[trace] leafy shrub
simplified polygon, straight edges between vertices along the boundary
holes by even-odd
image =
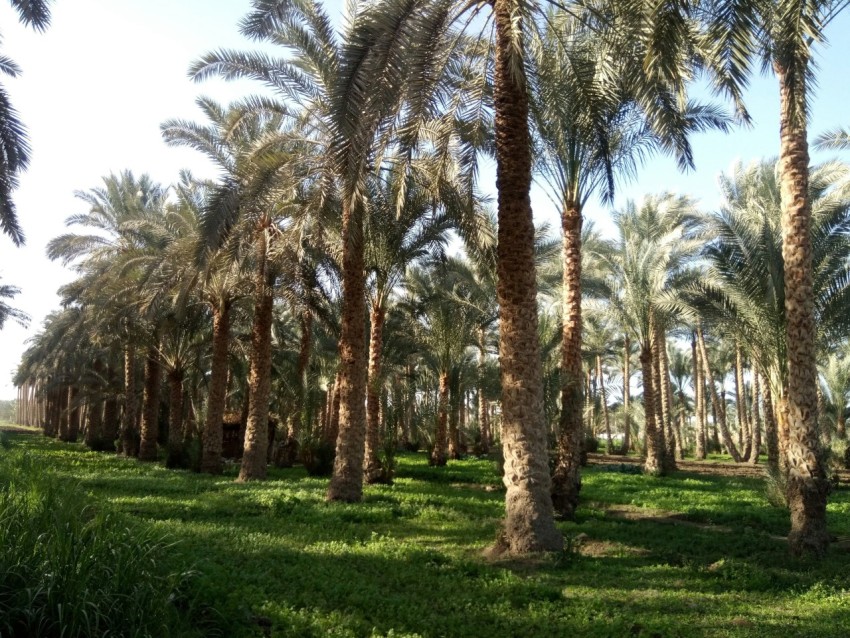
[[[11,438],[8,432],[4,431],[0,431],[0,448],[7,450],[11,448],[12,446]]]
[[[164,539],[143,528],[129,527],[122,518],[93,504],[75,484],[61,481],[37,465],[26,455],[12,453],[0,459],[0,580],[0,634],[13,637],[122,635],[127,636],[173,635],[182,623],[174,603],[182,598],[177,585],[187,577],[164,573],[157,562],[167,546]]]

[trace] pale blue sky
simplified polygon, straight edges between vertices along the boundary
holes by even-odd
[[[1,52],[17,61],[24,71],[20,79],[1,78],[30,131],[33,155],[32,168],[22,177],[16,199],[28,246],[17,250],[8,238],[0,235],[0,276],[4,283],[19,285],[23,291],[13,304],[31,314],[34,320],[28,331],[9,322],[0,334],[0,399],[15,397],[10,378],[25,347],[25,339],[38,329],[45,315],[59,305],[54,291],[73,274],[44,257],[45,243],[64,231],[64,218],[85,209],[72,193],[99,185],[101,176],[128,168],[138,173],[146,172],[165,184],[175,180],[181,167],[212,176],[210,166],[193,151],[168,148],[160,141],[159,122],[172,117],[199,118],[194,99],[203,93],[225,102],[252,90],[249,83],[227,84],[213,80],[196,86],[186,78],[189,63],[208,50],[220,47],[252,47],[238,34],[236,24],[249,7],[249,0],[208,1],[201,0],[56,0],[51,28],[41,35],[19,26],[9,4],[0,0]],[[683,176],[670,159],[657,159],[644,168],[635,183],[621,189],[618,205],[627,197],[638,198],[644,193],[672,190],[697,196],[708,208],[717,204],[716,177],[738,159],[746,162],[778,153],[778,97],[774,78],[757,78],[747,100],[754,118],[754,128],[727,135],[711,134],[694,138],[697,170]],[[850,15],[845,15],[830,28],[831,46],[820,53],[821,80],[813,105],[811,131],[815,133],[840,124],[850,124],[850,87],[845,78],[850,55]],[[537,190],[533,196],[536,218],[558,224],[548,200]],[[603,229],[610,229],[607,212],[591,205],[587,215]],[[492,171],[485,171],[483,179],[493,181]]]

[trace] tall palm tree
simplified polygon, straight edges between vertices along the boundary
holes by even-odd
[[[665,194],[645,198],[639,209],[633,202],[628,202],[624,210],[615,214],[615,221],[620,236],[615,251],[609,258],[611,298],[612,309],[618,314],[621,324],[626,326],[639,344],[643,378],[646,444],[645,470],[651,473],[662,473],[671,466],[671,460],[666,453],[665,419],[669,417],[669,410],[665,405],[669,388],[669,378],[664,365],[666,346],[666,330],[672,312],[678,307],[685,286],[693,278],[692,263],[702,243],[692,235],[696,216],[693,202],[687,198]],[[655,374],[653,368],[658,368],[660,374]]]
[[[721,181],[726,202],[719,212],[707,218],[706,228],[708,268],[700,289],[708,305],[700,310],[740,340],[765,382],[764,393],[776,400],[779,447],[784,455],[790,443],[792,423],[787,420],[790,383],[786,338],[787,309],[785,261],[782,252],[782,230],[781,167],[772,160],[738,167]],[[845,336],[848,296],[848,267],[844,258],[849,250],[847,168],[837,163],[828,163],[810,168],[808,199],[812,214],[813,307],[816,320],[815,342],[823,352]],[[773,414],[765,413],[766,425],[772,423]]]
[[[11,194],[18,185],[18,175],[28,167],[30,158],[30,149],[24,125],[20,121],[5,89],[0,85],[0,230],[11,238],[15,246],[24,244],[24,235],[17,218],[17,213]],[[17,11],[20,21],[40,32],[46,29],[50,21],[50,0],[11,0],[12,7]],[[4,56],[0,60],[0,74],[16,78],[20,73],[19,67],[10,59]]]
[[[135,260],[144,254],[152,238],[145,232],[146,222],[162,216],[167,192],[146,175],[136,178],[129,170],[118,174],[104,178],[102,187],[77,192],[76,196],[90,207],[86,213],[71,216],[65,221],[68,226],[80,226],[90,232],[84,234],[68,233],[59,236],[47,243],[48,258],[59,259],[66,264],[73,262],[81,277],[70,289],[76,289],[83,302],[102,306],[110,327],[106,335],[121,334],[124,342],[125,362],[124,416],[121,433],[123,452],[128,455],[138,455],[136,376],[136,348],[146,331],[132,294],[140,287],[140,271]]]
[[[788,463],[790,470],[787,492],[791,513],[790,549],[795,553],[824,554],[829,543],[826,521],[826,503],[829,486],[820,458],[817,431],[817,390],[815,305],[812,296],[814,272],[812,262],[812,214],[809,187],[809,156],[807,134],[809,107],[809,88],[816,76],[812,59],[814,45],[823,41],[825,28],[848,4],[843,0],[719,0],[706,4],[711,24],[710,34],[715,44],[715,57],[720,58],[728,76],[745,85],[756,59],[763,69],[772,69],[778,81],[780,98],[780,147],[779,166],[782,209],[782,253],[784,262],[786,323],[785,332],[788,378],[788,395],[783,408],[789,429]]]
[[[470,304],[458,302],[458,298],[466,295],[462,287],[465,281],[453,276],[452,269],[453,259],[444,264],[436,263],[426,268],[418,267],[410,270],[405,281],[406,295],[404,305],[414,321],[412,328],[428,354],[431,366],[436,374],[438,383],[437,423],[434,446],[431,452],[430,464],[442,467],[447,462],[450,445],[449,437],[454,434],[456,427],[449,405],[452,376],[456,375],[467,348],[473,345],[475,317]]]
[[[205,126],[178,120],[162,124],[163,135],[170,144],[188,146],[201,151],[213,160],[222,172],[222,178],[208,198],[203,216],[202,256],[217,268],[228,267],[214,257],[219,252],[231,257],[231,261],[250,260],[253,268],[253,294],[255,307],[249,377],[249,403],[244,450],[239,480],[265,479],[267,465],[269,396],[271,379],[271,336],[275,281],[280,271],[273,258],[283,243],[280,220],[291,213],[287,208],[292,199],[295,180],[283,180],[283,174],[293,177],[291,144],[284,125],[289,120],[287,110],[280,105],[263,100],[250,100],[224,108],[209,99],[201,98],[198,102],[210,123]],[[223,318],[229,319],[230,291],[220,291],[226,294],[212,300],[214,316],[218,315],[218,340],[213,359],[217,366],[215,382],[221,385],[226,361],[226,336],[228,327]],[[211,446],[210,457],[218,451],[219,409],[223,408],[223,387],[216,384],[213,409],[209,417],[217,420],[206,425]],[[221,461],[209,457],[205,464],[210,471],[218,471]]]
[[[294,2],[290,0],[255,0],[252,12],[241,22],[244,34],[285,47],[290,56],[277,59],[264,54],[221,51],[208,55],[193,66],[192,73],[199,79],[216,73],[226,78],[246,77],[262,82],[278,95],[297,104],[312,143],[324,149],[312,174],[321,176],[318,180],[324,201],[332,201],[337,190],[341,200],[342,317],[339,347],[341,365],[338,389],[340,396],[340,426],[334,472],[328,494],[328,500],[358,501],[362,498],[363,464],[366,428],[365,405],[367,351],[364,328],[366,321],[363,221],[367,206],[365,180],[382,147],[388,143],[399,112],[409,49],[400,44],[412,38],[409,7],[387,9],[371,4],[358,5],[345,27],[341,42],[326,14],[317,2]]]
[[[616,39],[600,33],[601,24],[589,29],[595,15],[590,11],[584,15],[563,11],[549,13],[537,47],[535,83],[532,93],[532,114],[540,148],[537,157],[539,175],[554,202],[561,210],[563,237],[563,335],[561,377],[563,386],[558,458],[553,477],[553,498],[557,512],[571,519],[578,503],[582,391],[581,356],[582,325],[581,310],[581,245],[582,211],[589,198],[596,195],[608,203],[613,200],[615,179],[632,178],[640,161],[655,150],[675,151],[683,165],[691,166],[688,132],[712,127],[726,129],[729,123],[717,108],[664,99],[670,88],[655,75],[634,73],[647,52],[637,45],[624,50]],[[651,95],[655,97],[656,109],[646,108]],[[692,63],[685,59],[678,61],[685,67]]]
[[[381,445],[379,434],[379,409],[382,369],[383,331],[393,292],[401,283],[407,269],[417,261],[443,249],[451,221],[445,213],[434,206],[434,198],[421,177],[409,177],[388,172],[370,179],[370,203],[364,226],[365,255],[367,268],[370,274],[367,293],[370,307],[370,334],[367,403],[367,424],[364,478],[370,483],[386,478],[378,456]],[[399,189],[404,189],[405,194],[402,198],[397,194]]]

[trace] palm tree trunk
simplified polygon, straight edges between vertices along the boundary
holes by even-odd
[[[67,442],[76,442],[78,437],[80,426],[81,411],[79,403],[79,386],[75,383],[69,386],[68,391],[68,425],[67,436],[64,440]]]
[[[106,371],[107,387],[108,395],[104,403],[102,435],[101,449],[105,451],[115,451],[120,429],[120,408],[118,400],[113,389],[117,387],[118,383],[117,376],[112,366],[108,365]]]
[[[488,454],[490,449],[490,434],[487,419],[487,403],[485,398],[484,383],[484,378],[486,362],[486,334],[484,328],[482,327],[478,329],[478,386],[477,391],[478,413],[478,425],[480,436],[480,454]]]
[[[140,432],[139,461],[155,461],[157,457],[158,423],[161,375],[162,370],[158,352],[155,347],[150,347],[147,354],[144,371],[144,381],[142,411],[142,418]]]
[[[212,344],[212,353],[207,411],[202,436],[201,472],[216,474],[222,473],[223,420],[225,411],[228,370],[228,357],[230,334],[230,317],[231,303],[228,298],[212,304],[213,325]]]
[[[285,440],[282,445],[278,447],[276,461],[279,466],[286,467],[292,467],[298,458],[299,440],[303,426],[302,421],[306,409],[307,375],[312,347],[312,333],[313,317],[311,312],[305,310],[300,313],[300,341],[296,375],[296,395],[290,418]]]
[[[341,400],[339,388],[341,374],[337,371],[333,387],[334,389],[333,396],[327,429],[325,433],[325,441],[331,445],[335,446],[338,439],[339,429],[340,406]]]
[[[606,436],[606,454],[612,454],[613,450],[613,446],[608,408],[607,403],[607,394],[605,389],[602,366],[601,356],[597,354],[596,359],[597,375],[599,384],[602,410]]]
[[[135,345],[127,342],[124,353],[124,389],[125,395],[124,410],[121,429],[122,451],[125,456],[136,456],[138,452],[138,436],[136,430],[138,403],[136,393],[135,354]]]
[[[655,344],[658,340],[654,340],[652,351],[653,381],[655,404],[655,419],[659,441],[660,441],[661,456],[665,473],[669,467],[669,460],[675,455],[675,446],[670,431],[669,419],[665,418],[668,414],[665,409],[665,405],[664,396],[662,392],[662,379],[660,371],[660,353]]]
[[[502,431],[506,493],[506,510],[502,536],[497,549],[513,554],[543,551],[560,551],[563,546],[563,537],[555,526],[548,461],[543,403],[542,374],[538,340],[536,271],[534,257],[534,228],[529,194],[531,182],[531,142],[528,124],[529,107],[522,55],[517,49],[522,46],[522,24],[511,0],[493,0],[495,33],[494,100],[496,140],[498,206],[497,293],[500,312],[500,354],[502,385]]]
[[[625,335],[624,340],[623,379],[623,401],[624,423],[624,431],[623,444],[620,453],[624,455],[628,454],[631,446],[631,423],[630,400],[630,379],[631,375],[630,368],[630,339],[628,335]]]
[[[563,237],[562,338],[560,369],[561,387],[561,411],[559,421],[557,459],[552,478],[552,499],[555,510],[561,518],[572,520],[579,505],[581,454],[584,406],[581,342],[582,325],[581,302],[581,238],[582,216],[578,205],[565,205],[561,216]]]
[[[430,465],[435,466],[445,466],[447,462],[447,430],[449,395],[450,391],[449,386],[449,373],[444,370],[440,372],[439,379],[437,422],[434,446],[431,453],[430,460]]]
[[[765,438],[767,453],[767,465],[770,472],[778,473],[780,465],[780,452],[778,436],[778,425],[776,419],[776,407],[773,401],[771,386],[768,378],[763,385],[762,400],[765,422]]]
[[[830,541],[826,523],[826,504],[830,486],[821,462],[817,423],[817,373],[815,357],[815,337],[811,234],[811,212],[808,177],[809,158],[806,125],[806,78],[775,60],[774,69],[780,85],[780,149],[779,166],[782,209],[782,250],[784,266],[788,392],[784,415],[788,425],[789,439],[787,459],[789,469],[787,493],[791,514],[790,549],[794,554],[809,553],[823,556]]]
[[[181,366],[176,366],[169,371],[167,376],[169,388],[169,421],[167,466],[174,467],[182,465],[184,434],[183,418],[184,394],[183,384],[184,380],[184,371]]]
[[[644,470],[647,474],[660,475],[664,472],[663,453],[663,443],[658,432],[659,428],[656,419],[656,395],[654,385],[653,363],[652,348],[649,342],[641,343],[640,360],[642,367],[643,399],[644,403],[645,423],[644,429],[645,437],[645,448],[646,454],[644,466]]]
[[[725,411],[718,398],[714,381],[714,376],[709,364],[704,337],[702,331],[698,326],[697,331],[697,341],[700,355],[703,365],[703,370],[706,378],[714,412],[715,423],[719,426],[724,446],[725,446],[735,462],[740,463],[742,459],[733,441],[727,426],[725,415]]]
[[[364,480],[368,483],[375,483],[380,481],[383,473],[379,455],[381,445],[380,426],[379,421],[382,361],[383,330],[386,312],[384,305],[379,302],[374,302],[370,315],[370,333],[368,379],[367,394],[367,422],[364,467]]]
[[[327,495],[328,501],[358,502],[362,500],[363,468],[366,432],[365,397],[367,378],[367,355],[365,334],[366,314],[365,291],[365,269],[363,246],[363,211],[360,205],[352,206],[351,200],[343,204],[342,222],[343,272],[342,314],[339,347],[340,364],[339,389],[340,398],[339,429],[333,473]]]
[[[673,392],[670,377],[670,366],[667,345],[667,335],[660,320],[656,325],[656,332],[658,336],[659,348],[659,371],[661,383],[663,402],[662,407],[666,414],[665,421],[668,426],[664,434],[670,438],[666,443],[668,470],[676,470],[676,459],[683,459],[683,444],[673,408]]]
[[[448,458],[456,461],[460,458],[459,420],[460,400],[460,382],[459,373],[456,369],[450,376],[449,399],[448,451]]]
[[[750,464],[754,465],[758,464],[761,451],[761,430],[762,426],[759,408],[760,387],[760,381],[758,372],[754,365],[752,368],[752,395],[751,399],[752,403],[751,413],[752,428],[751,453],[749,457]]]
[[[702,373],[702,367],[697,348],[696,338],[696,334],[692,332],[691,339],[692,361],[693,370],[692,375],[694,388],[695,402],[694,408],[697,422],[696,441],[696,456],[697,460],[704,460],[706,457],[706,435],[707,429],[705,403],[705,385]]]
[[[256,250],[258,262],[254,288],[256,297],[251,343],[248,383],[248,392],[249,400],[243,453],[238,482],[266,479],[268,460],[269,432],[269,406],[271,382],[271,362],[272,358],[271,335],[273,316],[273,288],[268,273],[267,261],[268,240],[265,225],[258,235]]]
[[[743,363],[740,345],[736,340],[735,375],[736,411],[738,422],[738,445],[742,455],[742,460],[749,461],[749,457],[751,450],[751,436],[748,425],[748,418],[746,404],[746,391],[743,376]]]

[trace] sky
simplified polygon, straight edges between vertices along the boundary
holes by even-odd
[[[0,3],[0,53],[14,59],[23,71],[21,78],[0,78],[28,129],[33,159],[14,196],[20,221],[26,235],[26,247],[16,248],[8,237],[0,234],[0,281],[23,289],[11,304],[33,317],[28,330],[8,321],[0,333],[0,400],[16,397],[11,378],[30,337],[38,331],[46,314],[58,308],[57,287],[73,279],[73,272],[44,256],[48,240],[66,231],[64,219],[86,208],[73,192],[99,186],[103,176],[126,169],[149,174],[164,185],[175,181],[181,168],[188,168],[200,176],[215,177],[213,167],[195,151],[167,147],[160,137],[159,124],[169,118],[201,119],[195,100],[201,94],[227,103],[257,88],[249,82],[228,83],[212,80],[194,84],[187,76],[189,64],[207,51],[222,48],[246,49],[256,46],[239,36],[237,22],[249,10],[250,0],[55,0],[50,28],[42,34],[23,28],[8,3]],[[615,207],[645,194],[669,190],[694,196],[708,209],[718,206],[717,177],[738,161],[748,162],[778,154],[778,90],[772,76],[754,80],[746,100],[754,120],[753,127],[728,134],[710,133],[693,138],[696,170],[681,175],[670,158],[659,158],[647,163],[633,183],[620,187]],[[850,11],[829,27],[830,45],[818,51],[819,86],[813,101],[810,130],[814,134],[839,125],[850,125],[850,90],[845,67],[850,58]],[[535,189],[531,196],[536,218],[558,228],[556,211],[540,189]],[[612,233],[609,211],[591,203],[585,214],[606,234]],[[482,190],[494,191],[494,172],[482,172]],[[332,0],[327,11],[339,13],[342,0]]]

